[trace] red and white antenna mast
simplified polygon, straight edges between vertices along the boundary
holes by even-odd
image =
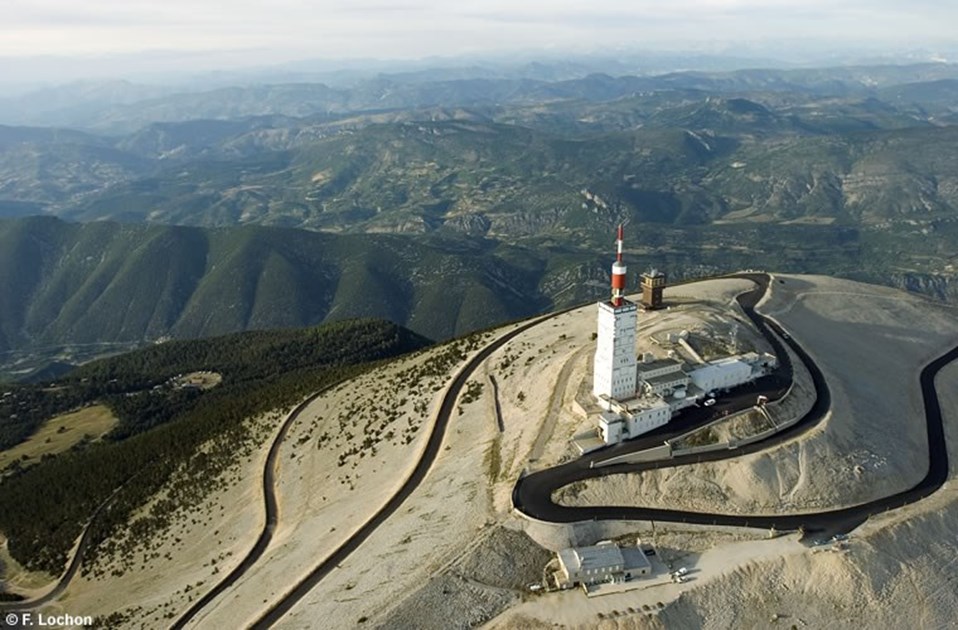
[[[612,294],[611,302],[614,307],[619,307],[623,304],[626,285],[626,276],[627,270],[626,265],[622,262],[623,250],[623,225],[619,224],[617,232],[616,247],[616,261],[612,267],[612,274],[611,278]]]

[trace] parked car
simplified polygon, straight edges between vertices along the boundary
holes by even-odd
[[[708,407],[713,405],[717,402],[714,398],[710,398],[704,401],[704,405]]]

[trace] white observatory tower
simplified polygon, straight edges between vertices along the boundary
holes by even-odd
[[[637,361],[636,350],[637,306],[624,298],[627,268],[622,261],[623,239],[623,225],[618,226],[616,245],[617,249],[616,261],[612,267],[612,293],[610,301],[598,302],[597,335],[597,346],[594,362],[594,375],[593,392],[603,407],[609,408],[608,399],[623,401],[633,398],[636,392],[636,381]]]

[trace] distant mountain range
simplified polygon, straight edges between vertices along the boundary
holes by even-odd
[[[176,92],[167,86],[139,85],[123,81],[88,81],[43,89],[0,99],[0,124],[77,127],[110,132],[129,132],[151,123],[271,115],[299,117],[415,108],[526,104],[565,100],[607,101],[640,93],[664,90],[698,90],[715,93],[770,91],[820,96],[874,96],[900,85],[958,79],[958,65],[943,63],[919,63],[906,65],[849,66],[809,69],[751,69],[728,71],[689,71],[641,76],[588,73],[591,64],[530,64],[522,70],[503,73],[479,66],[456,68],[430,68],[412,72],[383,74],[354,81],[349,86],[334,87],[308,79],[308,73],[300,80],[268,85],[262,76],[254,83],[240,80],[239,85]],[[620,72],[628,71],[629,65],[617,69],[611,60],[604,65]]]
[[[958,65],[922,65],[678,73],[650,77],[591,75],[574,79],[472,77],[465,71],[382,76],[347,87],[316,84],[255,85],[184,94],[147,93],[134,86],[84,86],[84,97],[57,91],[0,102],[40,121],[58,117],[116,133],[48,127],[0,127],[0,342],[1,363],[9,364],[34,351],[71,363],[59,350],[64,345],[127,347],[170,336],[195,337],[249,329],[298,326],[355,316],[384,317],[435,340],[605,294],[610,230],[619,222],[629,223],[628,249],[635,268],[664,267],[674,279],[752,268],[834,274],[900,286],[945,299],[958,297],[954,252],[958,245]]]
[[[743,97],[714,97],[695,92],[666,92],[603,103],[561,103],[494,111],[466,109],[405,110],[333,119],[250,118],[241,120],[156,123],[118,139],[65,130],[0,127],[0,216],[48,213],[71,219],[224,226],[254,223],[329,231],[422,233],[440,231],[487,235],[511,241],[534,234],[560,237],[583,230],[592,234],[619,220],[677,225],[741,222],[825,221],[874,229],[918,221],[930,225],[952,220],[958,201],[955,168],[958,163],[958,126],[941,125],[938,115],[897,108],[876,99],[804,99],[774,106]]]

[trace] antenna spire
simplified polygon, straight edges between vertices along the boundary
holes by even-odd
[[[613,306],[618,307],[623,304],[626,285],[626,277],[627,269],[622,260],[623,256],[623,240],[624,228],[621,223],[617,228],[616,251],[616,261],[612,267],[612,275],[611,279],[612,293],[611,301]]]
[[[616,250],[617,255],[616,258],[617,262],[622,263],[623,245],[623,240],[624,228],[623,224],[619,224],[617,231]]]

